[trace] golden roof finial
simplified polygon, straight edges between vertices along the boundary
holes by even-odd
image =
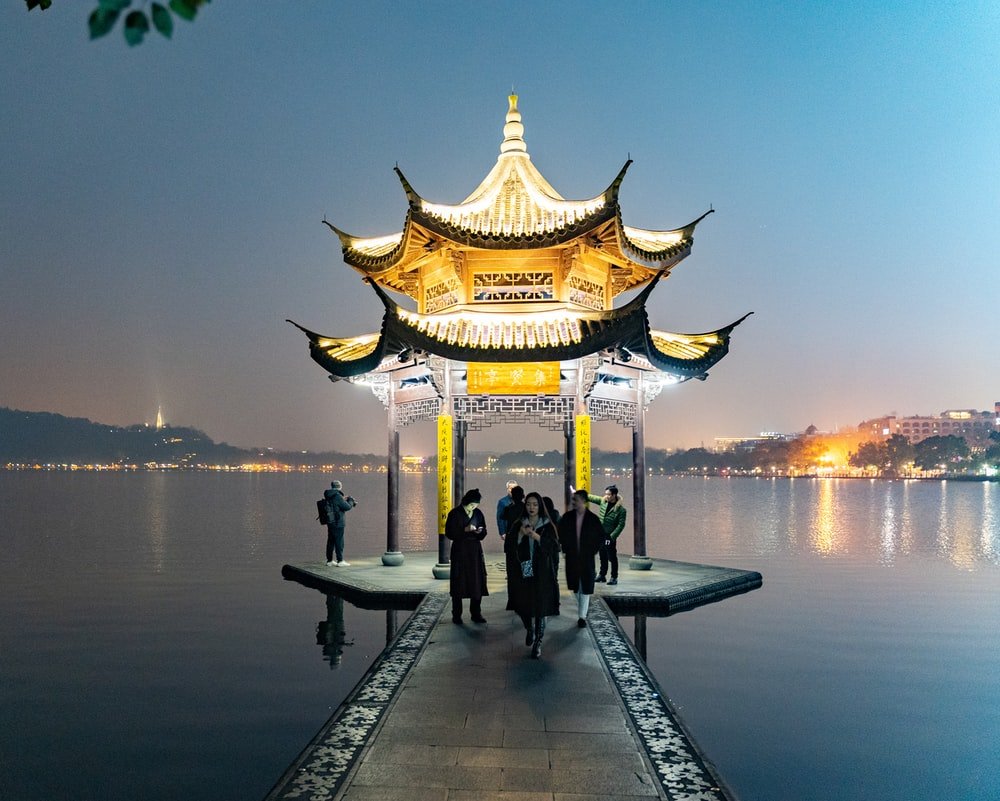
[[[527,150],[523,137],[524,128],[521,122],[521,115],[517,108],[518,95],[512,93],[508,96],[509,106],[503,131],[505,136],[500,149],[501,154],[522,152],[526,154]]]

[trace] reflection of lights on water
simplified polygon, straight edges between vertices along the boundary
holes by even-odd
[[[938,555],[947,556],[950,550],[950,530],[948,524],[948,482],[943,480],[939,482],[940,490],[940,501],[938,509],[938,521],[936,536],[936,547]]]
[[[894,560],[896,545],[896,514],[893,499],[894,485],[888,483],[884,496],[884,506],[882,514],[882,524],[880,544],[880,553],[885,564],[891,564]]]
[[[400,475],[399,538],[399,547],[404,552],[435,550],[437,546],[437,494],[423,491],[424,474],[414,473]]]
[[[903,482],[903,495],[901,504],[899,548],[902,553],[911,553],[913,546],[913,524],[911,508],[912,499],[911,498],[911,487],[915,482],[912,480],[907,480]]]
[[[1000,562],[1000,516],[998,516],[996,496],[1000,490],[998,485],[983,481],[983,512],[980,545],[983,556],[989,561],[995,564]]]
[[[819,553],[826,555],[833,553],[837,545],[836,536],[836,526],[834,496],[834,490],[835,482],[830,480],[818,481],[819,491],[819,496],[816,503],[816,509],[813,521],[811,536],[814,549]]]
[[[950,561],[958,568],[970,571],[977,568],[978,554],[976,533],[979,521],[978,516],[979,511],[975,508],[979,504],[972,494],[966,491],[970,487],[965,487],[960,491],[954,493],[954,498],[951,504],[950,524],[952,528],[951,537],[952,544],[949,554]]]
[[[152,569],[154,573],[162,573],[164,568],[167,524],[165,497],[165,486],[166,476],[162,473],[151,473],[150,491],[146,508],[146,518],[148,522],[150,543],[152,552],[153,562]]]

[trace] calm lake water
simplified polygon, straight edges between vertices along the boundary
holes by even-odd
[[[282,563],[321,559],[326,531],[314,522],[314,499],[330,480],[319,475],[0,473],[0,799],[253,799],[262,797],[346,695],[384,645],[393,613],[357,609],[280,578]],[[647,621],[648,662],[704,751],[743,801],[998,799],[1000,790],[1000,485],[979,483],[651,478],[647,490],[649,555],[757,570],[765,576],[762,589],[679,615]],[[348,518],[347,558],[384,551],[385,481],[381,475],[347,475],[344,488],[362,502]],[[402,550],[434,550],[434,477],[404,474]],[[507,476],[468,476],[493,506]],[[525,486],[559,498],[558,477],[525,478]],[[618,479],[630,506],[630,479]]]

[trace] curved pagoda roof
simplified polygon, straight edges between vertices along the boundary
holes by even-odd
[[[749,314],[720,329],[702,334],[681,334],[651,329],[644,303],[661,276],[657,275],[642,292],[625,306],[609,311],[577,311],[564,308],[519,314],[466,310],[452,313],[428,315],[403,310],[369,278],[386,309],[379,332],[346,339],[320,335],[292,321],[309,339],[311,357],[335,378],[352,378],[375,370],[386,360],[393,360],[406,353],[432,354],[455,361],[500,362],[568,361],[606,350],[626,359],[640,355],[654,368],[679,380],[701,377],[728,353],[730,334]]]
[[[378,295],[385,309],[380,331],[344,339],[323,335],[293,323],[308,336],[311,357],[336,379],[356,377],[407,358],[407,354],[430,354],[456,362],[520,362],[569,361],[600,352],[627,360],[635,356],[649,367],[681,380],[701,377],[728,352],[730,335],[746,316],[722,328],[702,334],[683,334],[651,329],[645,304],[654,287],[690,252],[695,226],[705,215],[679,230],[657,231],[623,225],[617,195],[630,161],[603,192],[583,201],[563,199],[532,164],[525,144],[517,97],[511,94],[498,163],[462,203],[451,205],[430,202],[419,196],[396,168],[410,204],[403,231],[386,237],[354,237],[330,226],[340,237],[346,262],[360,272]],[[387,288],[417,299],[417,311],[405,310],[388,296]],[[643,290],[621,308],[613,308],[613,296],[644,283]]]
[[[399,168],[395,168],[409,203],[403,230],[390,235],[373,237],[354,236],[326,223],[340,237],[345,263],[381,285],[414,296],[414,282],[404,275],[417,268],[428,253],[446,246],[459,249],[516,250],[564,247],[577,240],[600,251],[609,268],[617,267],[613,294],[624,292],[668,270],[690,253],[695,227],[711,210],[681,228],[666,230],[644,229],[623,224],[618,200],[619,189],[632,160],[628,160],[604,191],[583,200],[566,200],[555,190],[532,163],[523,135],[524,131],[516,95],[510,96],[498,161],[482,181],[460,204],[435,203],[418,195]]]

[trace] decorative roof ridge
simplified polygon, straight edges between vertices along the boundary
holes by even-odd
[[[631,313],[637,308],[645,306],[646,301],[660,280],[670,272],[666,269],[661,269],[655,273],[646,286],[641,290],[639,294],[625,305],[613,311],[625,314]]]
[[[716,212],[711,205],[709,210],[690,223],[679,230],[683,231],[686,236],[692,236],[696,226],[709,215]]]
[[[616,221],[619,237],[619,242],[623,253],[644,266],[660,269],[671,267],[689,254],[693,243],[693,234],[696,227],[703,219],[714,212],[713,207],[683,227],[667,230],[646,229],[627,225],[623,221],[620,207],[616,205]]]
[[[680,234],[686,239],[692,236],[697,225],[708,216],[716,211],[711,207],[710,209],[691,222],[684,226],[673,229],[654,229],[642,228],[638,226],[628,226],[623,223],[621,228],[651,234],[669,234],[676,233]]]
[[[662,331],[652,329],[646,316],[643,334],[646,357],[654,367],[667,372],[671,372],[704,381],[708,376],[708,369],[715,365],[728,353],[731,332],[754,312],[750,312],[723,328],[698,334],[686,334]],[[654,334],[664,337],[675,337],[690,340],[714,337],[718,340],[701,358],[686,360],[682,360],[659,350],[654,340]]]
[[[373,278],[367,276],[362,279],[371,286],[388,313],[398,317],[400,308],[399,304],[395,302]]]
[[[315,343],[322,335],[308,329],[291,319],[286,318],[286,322],[290,323],[304,333],[311,342]]]
[[[756,312],[750,311],[735,321],[719,329],[698,333],[667,332],[655,329],[656,333],[663,334],[667,334],[684,338],[695,339],[704,337],[717,336],[725,338],[731,335],[732,331],[749,317]]]
[[[418,210],[421,206],[423,199],[413,188],[402,172],[397,163],[393,168],[399,179],[407,198],[411,209]]]
[[[624,179],[626,173],[633,162],[629,156],[624,164],[615,178],[603,194],[606,204],[611,205],[617,205],[620,188]]]
[[[325,219],[321,222],[328,227],[331,231],[337,235],[341,242],[342,248],[347,248],[352,246],[352,241],[358,238],[343,231]]]
[[[750,316],[755,313],[751,310],[740,318],[721,329],[717,332],[720,336],[727,337],[731,334],[733,330],[743,322]]]

